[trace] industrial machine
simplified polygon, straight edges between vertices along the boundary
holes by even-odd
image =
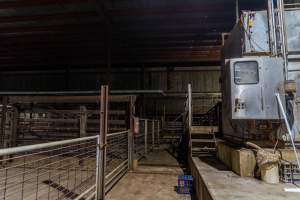
[[[223,61],[222,80],[223,102],[222,108],[223,130],[224,137],[229,140],[235,142],[274,140],[279,139],[285,141],[290,140],[282,133],[286,132],[281,125],[285,113],[293,131],[293,140],[299,140],[300,108],[299,106],[300,100],[300,11],[299,4],[295,4],[291,7],[285,6],[283,0],[274,1],[268,0],[268,10],[256,11],[243,11],[241,15],[239,23],[236,24],[225,44],[223,50]],[[279,108],[278,101],[283,102],[284,113]],[[278,93],[280,98],[275,97]]]

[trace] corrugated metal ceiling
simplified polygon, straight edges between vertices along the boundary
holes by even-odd
[[[0,69],[31,69],[94,66],[106,66],[108,62],[117,65],[129,65],[153,63],[160,64],[214,62],[218,61],[220,52],[221,33],[230,31],[235,22],[235,0],[109,0],[0,0]],[[251,8],[261,6],[261,0],[240,0],[242,8]]]

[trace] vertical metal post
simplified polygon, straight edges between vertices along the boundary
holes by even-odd
[[[191,128],[192,124],[192,91],[191,84],[188,84],[188,123],[189,129]]]
[[[87,121],[87,110],[85,106],[80,106],[80,137],[84,137],[88,136],[86,135]]]
[[[14,107],[13,112],[12,130],[12,142],[11,146],[14,147],[17,145],[17,134],[18,120],[18,116],[19,114],[17,108]]]
[[[100,182],[101,184],[100,176],[102,169],[101,171],[101,167],[102,165],[100,163],[102,159],[100,159],[101,146],[100,143],[100,135],[98,135],[97,139],[96,156],[96,194],[95,199],[97,200],[101,200],[101,193]]]
[[[160,122],[158,119],[157,124],[157,132],[158,142],[157,140],[158,144],[158,148],[160,145]]]
[[[129,129],[128,132],[128,169],[131,170],[133,169],[133,133],[131,129]]]
[[[156,121],[152,120],[152,152],[154,149],[155,135],[155,122]]]
[[[134,155],[133,148],[134,150],[133,146],[134,142],[133,143],[133,138],[134,120],[135,109],[134,104],[134,97],[132,96],[130,96],[130,99],[129,104],[130,102],[129,109],[129,123],[128,140],[128,164],[129,170],[132,170],[133,168],[133,159]]]
[[[148,153],[148,148],[147,150],[148,146],[148,142],[147,140],[148,130],[147,128],[148,124],[148,120],[145,120],[144,130],[145,138],[145,155],[149,154]]]
[[[96,185],[96,200],[105,200],[105,180],[106,160],[106,149],[108,126],[108,86],[101,86],[100,107],[100,134],[98,138],[97,157],[97,164]]]
[[[190,156],[192,156],[192,150],[191,150],[192,148],[191,135],[190,131],[192,126],[192,111],[193,113],[192,108],[192,89],[191,84],[188,84],[188,130],[187,128],[188,132],[189,148]]]

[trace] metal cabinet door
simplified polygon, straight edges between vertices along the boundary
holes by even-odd
[[[264,91],[263,84],[263,78],[261,68],[261,61],[258,59],[241,58],[243,59],[232,59],[230,64],[231,66],[231,91],[232,115],[232,119],[264,119],[264,102],[263,95]]]

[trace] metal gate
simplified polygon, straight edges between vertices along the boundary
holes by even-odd
[[[145,156],[151,151],[152,151],[156,148],[159,148],[160,142],[160,121],[158,120],[144,119],[140,119],[139,122],[139,133],[135,134],[134,135],[134,153],[135,159],[139,159]]]
[[[101,148],[98,144],[99,136],[87,137],[48,143],[18,147],[14,148],[2,149],[0,151],[1,160],[0,173],[0,199],[6,200],[25,199],[82,199],[93,199],[96,193],[96,187],[100,187],[96,183],[98,176],[97,172],[102,165],[96,163],[99,159]],[[128,156],[128,135],[129,131],[111,133],[107,135],[107,147],[105,167],[105,192],[109,191],[114,184],[127,172],[129,163]]]

